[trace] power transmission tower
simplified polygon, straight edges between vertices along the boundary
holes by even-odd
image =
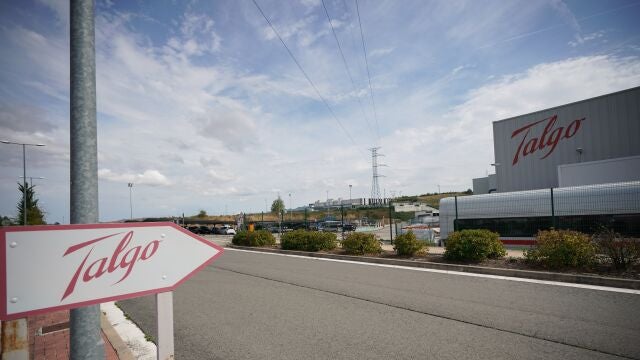
[[[387,165],[378,163],[378,157],[385,155],[378,153],[378,150],[382,147],[374,147],[368,149],[371,151],[372,161],[372,178],[371,197],[371,201],[375,204],[381,204],[382,202],[381,196],[379,188],[379,183],[378,178],[385,176],[378,173],[378,168]]]

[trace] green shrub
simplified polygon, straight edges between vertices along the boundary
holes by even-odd
[[[488,230],[480,229],[468,230],[456,231],[450,234],[446,241],[446,246],[444,258],[448,260],[462,261],[479,262],[489,258],[499,258],[506,255],[506,251],[502,243],[499,239],[499,234]]]
[[[378,254],[382,252],[382,249],[380,243],[376,238],[374,234],[368,233],[363,233],[353,232],[348,235],[342,242],[342,247],[347,254],[356,255],[374,254]]]
[[[248,246],[258,247],[261,246],[270,246],[275,245],[275,238],[269,231],[265,230],[259,230],[251,232],[244,230],[239,232],[233,236],[232,241],[233,245]]]
[[[541,264],[547,267],[552,268],[572,267],[575,268],[584,267],[593,264],[596,258],[596,246],[588,235],[576,231],[562,230],[550,230],[546,231],[539,231],[536,237],[536,246],[524,252],[526,261]]]
[[[405,234],[398,235],[394,241],[394,249],[398,255],[403,256],[412,256],[419,253],[426,253],[427,248],[426,243],[417,239],[415,235],[412,231],[409,231]]]
[[[624,238],[621,235],[610,229],[603,228],[595,234],[592,239],[597,247],[598,252],[605,255],[616,270],[625,270],[636,263],[640,262],[640,239],[636,238]]]
[[[312,252],[323,250],[334,250],[337,246],[337,237],[335,233],[314,231],[296,230],[291,232],[285,233],[281,236],[281,248],[287,250],[313,251]]]

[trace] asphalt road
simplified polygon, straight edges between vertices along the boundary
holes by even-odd
[[[174,295],[176,359],[517,359],[597,359],[640,358],[640,295],[464,276],[238,251],[227,249],[221,258],[179,288]],[[155,336],[154,300],[152,296],[120,302],[120,306],[147,333]]]

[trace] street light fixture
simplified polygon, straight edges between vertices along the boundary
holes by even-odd
[[[27,226],[27,206],[26,185],[26,146],[45,146],[44,144],[22,143],[8,141],[4,140],[0,140],[0,143],[6,144],[21,145],[23,150],[23,226]]]
[[[44,177],[33,177],[29,176],[28,178],[30,179],[30,185],[33,186],[33,179],[47,179]],[[18,177],[21,178],[23,178],[23,176]]]

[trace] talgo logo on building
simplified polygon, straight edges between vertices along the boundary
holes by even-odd
[[[531,123],[515,130],[510,137],[513,139],[519,135],[523,136],[513,157],[512,166],[516,164],[521,157],[525,157],[539,150],[543,151],[546,147],[547,151],[540,159],[544,159],[551,155],[560,141],[573,137],[580,130],[582,122],[587,118],[577,119],[571,122],[566,128],[562,126],[555,127],[557,120],[557,115]],[[533,128],[538,124],[547,121],[547,122],[540,136],[529,136]]]

